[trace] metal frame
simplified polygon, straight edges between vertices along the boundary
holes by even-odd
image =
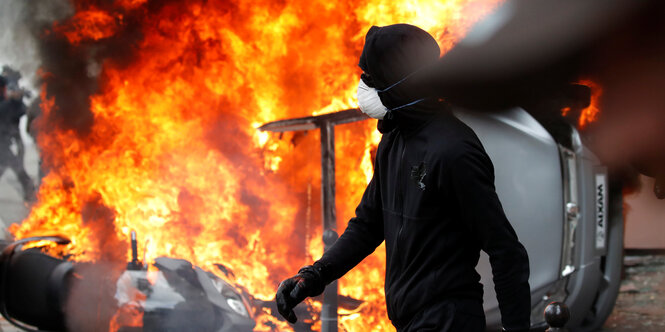
[[[370,119],[358,109],[349,109],[342,111],[314,116],[276,121],[265,124],[257,129],[264,131],[276,132],[301,131],[320,129],[321,135],[322,195],[323,233],[324,250],[328,250],[337,238],[336,225],[335,196],[335,157],[334,126]],[[336,332],[338,328],[338,318],[337,307],[338,289],[337,280],[327,286],[323,294],[323,300],[321,312],[322,332]]]

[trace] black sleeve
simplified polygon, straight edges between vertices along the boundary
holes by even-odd
[[[383,223],[379,183],[377,176],[377,170],[375,170],[374,176],[365,190],[362,199],[355,212],[356,216],[350,220],[344,232],[334,244],[325,252],[320,260],[316,264],[322,264],[324,268],[324,282],[329,283],[341,277],[374,251],[384,240]]]
[[[463,218],[470,223],[473,231],[478,237],[482,250],[489,255],[498,302],[502,317],[503,326],[508,330],[528,330],[530,326],[530,310],[529,263],[527,253],[505,215],[495,190],[493,165],[482,147],[474,144],[467,144],[464,148],[452,162],[450,168],[455,195]]]
[[[15,101],[17,102],[16,112],[15,116],[20,120],[21,117],[26,114],[26,107],[24,103],[20,100]]]
[[[18,124],[21,118],[25,113],[25,106],[21,100],[12,99],[7,101],[6,109],[4,111],[8,112],[7,117],[12,124]]]

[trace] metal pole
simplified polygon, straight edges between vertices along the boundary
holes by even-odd
[[[370,119],[358,109],[347,109],[339,112],[293,119],[280,120],[264,124],[258,130],[275,132],[298,131],[320,129],[321,137],[322,179],[322,195],[323,233],[324,250],[326,250],[337,240],[335,204],[335,173],[334,126],[342,124]],[[323,295],[323,301],[321,313],[322,332],[338,332],[338,316],[337,312],[338,304],[338,286],[336,281],[327,286]]]
[[[320,126],[321,142],[322,174],[322,201],[324,250],[327,250],[333,244],[336,239],[335,186],[335,178],[334,123],[326,121]],[[321,332],[338,332],[338,315],[337,311],[338,305],[337,301],[338,293],[338,288],[337,281],[334,281],[324,289],[321,315],[322,327]]]

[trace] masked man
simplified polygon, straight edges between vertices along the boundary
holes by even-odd
[[[23,96],[21,92],[11,91],[7,93],[7,80],[2,76],[0,76],[0,175],[1,177],[7,168],[11,168],[16,175],[23,189],[24,201],[30,201],[34,199],[34,184],[24,168],[23,159],[23,153],[24,149],[23,142],[20,136],[19,127],[19,122],[21,117],[25,112],[25,107],[22,101]],[[10,148],[13,142],[17,145],[18,154],[14,154]]]
[[[399,24],[383,27],[372,27],[367,34],[359,65],[363,71],[358,89],[358,99],[361,110],[370,116],[379,119],[379,130],[384,134],[377,150],[374,175],[345,231],[331,248],[313,265],[303,267],[297,275],[282,282],[275,297],[279,311],[292,324],[297,319],[292,309],[307,297],[320,295],[327,284],[339,278],[370,254],[385,240],[386,244],[386,262],[385,291],[389,318],[398,331],[456,331],[472,332],[485,330],[485,318],[482,303],[483,291],[479,275],[475,270],[481,249],[489,255],[504,329],[508,331],[527,331],[530,326],[530,311],[529,264],[527,254],[506,217],[495,191],[493,166],[480,141],[472,130],[452,115],[446,103],[419,94],[418,88],[405,85],[404,78],[438,60],[440,51],[437,43],[428,33],[414,26]]]

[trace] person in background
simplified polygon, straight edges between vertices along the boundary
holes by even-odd
[[[489,255],[503,326],[506,331],[528,331],[530,327],[530,310],[529,263],[527,253],[505,215],[495,190],[493,165],[475,133],[452,114],[450,107],[439,99],[420,94],[418,89],[403,83],[405,78],[439,59],[440,49],[434,38],[419,28],[404,24],[372,28],[367,33],[359,65],[363,71],[358,89],[359,108],[370,117],[379,119],[378,126],[383,135],[377,150],[374,175],[344,233],[313,265],[303,267],[296,275],[282,282],[277,291],[276,300],[279,313],[293,324],[297,319],[292,309],[305,298],[321,295],[326,285],[342,276],[370,254],[384,241],[386,245],[385,293],[389,318],[398,331],[449,331],[482,332],[486,326],[482,302],[483,290],[476,268],[481,249]]]
[[[15,173],[23,189],[23,197],[25,201],[32,201],[34,198],[34,184],[25,169],[23,160],[24,150],[23,142],[20,135],[19,125],[20,119],[25,113],[25,106],[22,100],[24,95],[23,90],[7,90],[8,81],[4,76],[0,76],[0,177],[8,167]],[[14,154],[11,149],[12,143],[17,145],[17,154]]]

